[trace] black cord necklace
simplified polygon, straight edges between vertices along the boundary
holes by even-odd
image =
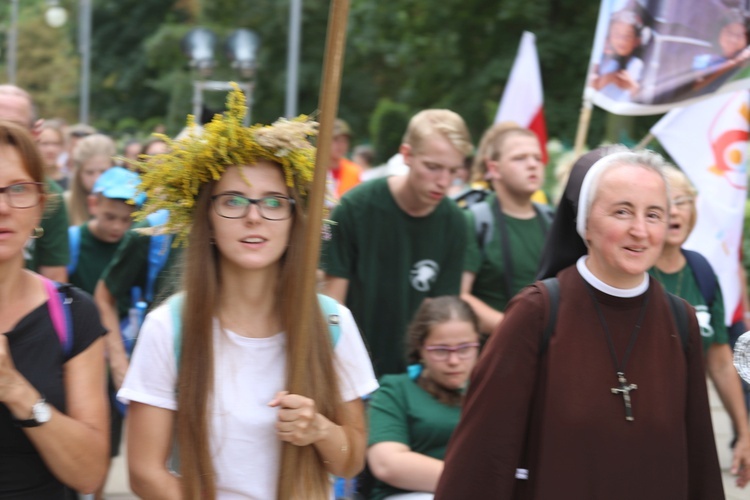
[[[631,334],[629,342],[621,362],[619,361],[616,352],[613,339],[598,301],[595,296],[592,286],[588,283],[585,283],[588,292],[593,302],[605,335],[613,362],[615,366],[619,387],[611,388],[612,393],[618,395],[622,395],[625,407],[625,419],[628,421],[634,421],[630,392],[638,388],[636,384],[629,384],[625,376],[625,368],[634,346],[644,318],[648,301],[648,293],[645,294],[638,319]]]

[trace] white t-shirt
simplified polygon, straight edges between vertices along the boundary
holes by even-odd
[[[220,328],[216,319],[214,323],[215,384],[213,401],[209,403],[211,415],[211,447],[217,479],[217,497],[223,500],[246,498],[262,500],[276,498],[277,482],[281,445],[274,428],[278,409],[267,406],[277,392],[285,389],[285,334],[280,333],[268,338],[248,338]],[[123,402],[134,401],[175,411],[177,407],[175,390],[177,378],[171,311],[168,305],[162,305],[148,315],[142,327],[129,369],[117,398]],[[350,311],[339,305],[340,337],[336,345],[334,362],[338,375],[342,400],[347,402],[373,392],[378,386],[368,354]]]

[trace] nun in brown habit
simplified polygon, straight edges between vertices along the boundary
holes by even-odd
[[[557,316],[547,345],[541,337],[551,318],[548,288],[539,282],[522,290],[511,302],[504,320],[491,337],[472,376],[461,419],[449,445],[436,499],[495,498],[499,499],[714,500],[724,498],[707,397],[700,334],[695,316],[685,301],[675,302],[675,310],[683,307],[681,335],[670,300],[658,282],[649,279],[647,272],[660,255],[668,226],[669,199],[663,173],[663,159],[656,154],[617,149],[595,151],[579,159],[573,169],[543,254],[540,278],[557,276],[560,291]]]

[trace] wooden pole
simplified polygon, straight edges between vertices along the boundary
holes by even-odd
[[[586,140],[590,123],[593,105],[592,100],[584,98],[580,113],[574,148],[575,157],[578,158],[583,154],[586,143]]]
[[[323,208],[334,121],[337,114],[346,36],[346,30],[349,8],[349,0],[332,0],[329,13],[325,56],[319,101],[320,123],[317,145],[316,165],[312,187],[308,201],[308,222],[304,239],[305,247],[303,274],[300,278],[297,297],[300,297],[298,313],[292,321],[301,322],[303,330],[308,329],[313,323],[315,307],[318,307],[315,297],[316,289],[316,274],[319,258]],[[294,393],[305,388],[310,382],[301,370],[294,370],[300,375],[289,381],[289,390]],[[309,340],[309,336],[302,336],[300,348],[304,347]]]
[[[644,138],[635,145],[633,149],[638,150],[640,150],[645,149],[648,144],[655,138],[653,134],[652,133],[648,133]]]

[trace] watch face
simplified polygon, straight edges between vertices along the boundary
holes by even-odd
[[[46,402],[42,400],[35,404],[32,409],[33,415],[35,420],[40,424],[45,423],[50,420],[51,416],[51,410],[49,406]]]

